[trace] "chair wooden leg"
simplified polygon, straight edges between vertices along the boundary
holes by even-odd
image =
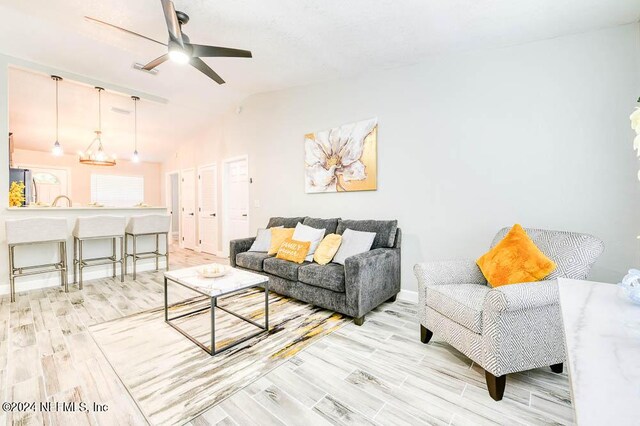
[[[558,363],[560,364],[555,364],[550,366],[552,372],[557,373],[559,374],[563,372],[563,363]]]
[[[497,377],[486,371],[485,372],[485,376],[488,390],[491,397],[496,401],[500,401],[503,397],[506,384],[506,375],[499,376]]]
[[[354,319],[354,324],[358,326],[359,326],[363,325],[365,318],[364,314],[363,316],[355,318]]]
[[[422,325],[420,325],[420,338],[422,343],[427,344],[433,336],[433,332],[432,332]]]

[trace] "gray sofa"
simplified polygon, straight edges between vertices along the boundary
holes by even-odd
[[[294,228],[298,222],[319,229],[326,229],[325,235],[332,233],[341,234],[347,229],[377,233],[370,251],[347,258],[344,265],[333,263],[322,265],[306,261],[300,264],[276,258],[263,252],[248,252],[256,237],[234,240],[230,242],[230,260],[231,266],[269,276],[269,288],[274,292],[353,317],[356,325],[362,325],[366,313],[386,301],[393,301],[400,290],[401,231],[397,226],[397,221],[323,219],[307,217],[274,217],[269,220],[267,228],[282,226],[286,228]]]

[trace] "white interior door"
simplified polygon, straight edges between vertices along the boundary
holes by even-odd
[[[228,241],[235,239],[249,237],[249,191],[248,162],[246,158],[226,162],[226,204],[225,211],[226,215],[225,250],[228,250]]]
[[[196,205],[195,188],[196,182],[194,169],[186,169],[181,171],[181,187],[180,191],[181,205],[181,217],[182,247],[192,250],[196,248]]]
[[[217,168],[215,164],[198,168],[198,211],[199,221],[198,225],[199,235],[199,245],[201,251],[217,255],[218,239],[217,195]]]

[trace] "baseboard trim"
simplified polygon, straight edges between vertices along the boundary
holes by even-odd
[[[409,302],[416,303],[418,302],[418,293],[415,291],[405,290],[401,290],[398,294],[398,299]]]
[[[48,274],[36,275],[20,278],[16,278],[16,293],[60,286],[60,277],[59,273],[50,273]],[[83,281],[86,281],[103,278],[112,277],[111,266],[105,265],[101,265],[85,269],[83,273]],[[152,259],[145,259],[137,261],[137,272],[143,272],[155,270],[155,261]],[[0,295],[10,294],[10,286],[7,281],[0,285]],[[72,287],[73,275],[73,269],[68,270],[68,278],[69,286]],[[165,259],[159,259],[159,270],[166,268],[166,263]],[[120,265],[116,266],[116,277],[120,277]],[[133,273],[131,263],[128,268],[129,276]]]

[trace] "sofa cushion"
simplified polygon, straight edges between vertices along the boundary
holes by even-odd
[[[336,218],[326,219],[306,217],[303,222],[303,224],[313,228],[320,229],[325,229],[325,235],[336,233],[338,222],[341,218]]]
[[[306,217],[292,217],[288,218],[282,217],[271,217],[267,225],[267,228],[278,227],[276,226],[281,226],[285,228],[294,228],[298,223],[302,223]]]
[[[305,262],[301,265],[286,260],[274,258],[270,258],[265,260],[263,264],[264,270],[266,272],[288,280],[294,281],[298,281],[298,272],[299,268],[303,265],[307,265],[311,262]]]
[[[390,248],[394,246],[397,227],[397,220],[339,220],[337,228],[337,234],[343,234],[346,229],[351,229],[356,231],[371,232],[375,232],[376,236],[371,249],[382,248]]]
[[[445,285],[429,286],[426,292],[426,302],[427,306],[435,310],[453,321],[478,334],[482,334],[482,309],[486,294],[492,289],[488,286],[483,284],[451,284]]]
[[[266,253],[262,252],[244,252],[236,255],[236,264],[241,267],[252,270],[261,272],[264,271],[263,266],[264,260],[272,257]]]
[[[345,292],[345,271],[343,266],[335,263],[331,263],[324,265],[320,265],[316,263],[312,263],[301,267],[298,269],[298,278],[301,282],[318,287],[323,288],[337,292]]]

